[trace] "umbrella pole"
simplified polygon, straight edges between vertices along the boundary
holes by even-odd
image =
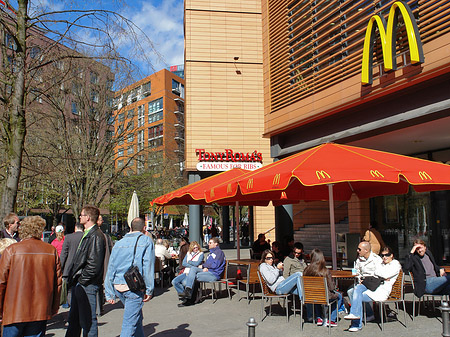
[[[333,270],[337,269],[336,248],[336,241],[335,224],[334,203],[333,189],[333,185],[332,184],[328,184],[329,198],[329,209],[330,217],[331,237],[332,259],[332,266]]]
[[[236,232],[236,236],[237,236],[236,240],[237,244],[237,259],[240,260],[240,237],[239,222],[240,218],[239,203],[240,202],[236,201],[235,208],[235,214]]]

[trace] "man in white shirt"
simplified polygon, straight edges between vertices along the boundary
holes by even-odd
[[[172,257],[167,248],[163,245],[163,240],[159,238],[159,239],[156,240],[155,249],[155,256],[161,260],[163,274],[164,273],[168,275],[171,280],[172,278],[172,274],[171,269],[169,265],[169,261],[173,258]]]

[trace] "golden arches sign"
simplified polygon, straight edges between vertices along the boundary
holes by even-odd
[[[329,174],[326,172],[322,170],[320,171],[316,171],[316,175],[318,179],[319,180],[327,178],[329,179],[331,178]]]
[[[385,71],[396,70],[397,66],[396,64],[395,45],[397,30],[397,17],[401,12],[405,25],[409,45],[411,64],[418,64],[424,62],[424,55],[418,27],[411,9],[407,4],[401,1],[397,1],[392,4],[389,14],[387,24],[383,16],[378,14],[371,17],[366,30],[363,52],[361,81],[363,85],[372,84],[373,52],[373,48],[375,36],[375,28],[378,27],[381,42],[383,57]]]
[[[253,178],[250,178],[247,182],[247,189],[249,190],[253,188]]]
[[[370,170],[370,174],[374,177],[379,178],[381,177],[384,178],[384,175],[377,170]]]
[[[280,183],[281,175],[282,174],[276,174],[273,179],[273,185],[278,185]]]
[[[432,178],[427,172],[423,171],[419,171],[419,176],[421,179],[422,180],[432,180]]]

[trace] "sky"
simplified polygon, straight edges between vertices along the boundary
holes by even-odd
[[[184,4],[183,0],[82,0],[30,0],[30,11],[35,13],[73,9],[81,10],[94,9],[104,9],[116,12],[132,22],[139,41],[139,49],[136,48],[136,44],[124,35],[119,35],[114,39],[114,43],[118,48],[120,53],[132,61],[140,71],[138,76],[143,78],[168,66],[184,64],[184,45],[183,18]],[[99,37],[95,35],[95,31],[84,32],[76,37],[90,43],[98,43]],[[17,0],[10,0],[12,5],[17,9]]]

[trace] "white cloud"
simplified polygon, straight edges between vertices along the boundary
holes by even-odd
[[[151,61],[156,72],[157,71],[171,65],[183,64],[184,60],[184,44],[183,25],[184,5],[183,0],[153,0],[151,1],[134,2],[132,6],[127,8],[122,14],[129,19],[147,35],[152,41],[157,52],[162,55],[164,62],[161,61],[155,54],[151,52],[149,46],[147,56]],[[142,71],[147,75],[152,71],[146,64],[141,64]]]

